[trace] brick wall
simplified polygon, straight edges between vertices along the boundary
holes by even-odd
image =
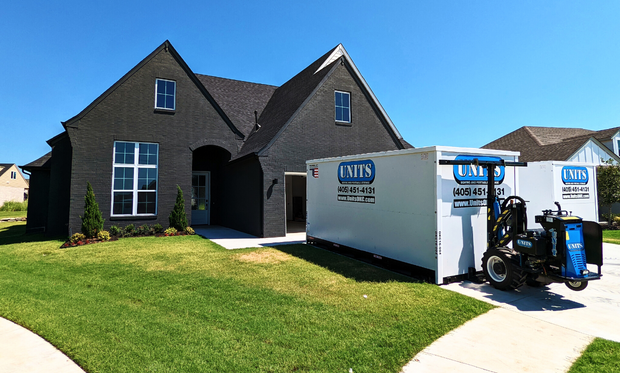
[[[71,185],[69,223],[72,232],[80,231],[81,222],[79,215],[83,214],[83,204],[87,180],[92,184],[107,229],[110,225],[145,224],[160,224],[167,228],[169,214],[175,204],[177,183],[184,191],[186,212],[190,218],[190,208],[192,161],[191,145],[198,142],[204,145],[214,143],[236,152],[237,144],[234,134],[168,51],[162,50],[130,76],[102,101],[67,129],[73,146],[73,160],[71,174]],[[154,218],[111,218],[111,207],[114,141],[146,142],[159,143],[158,188],[158,215]],[[177,81],[176,109],[174,113],[162,113],[154,111],[155,81],[157,77]]]

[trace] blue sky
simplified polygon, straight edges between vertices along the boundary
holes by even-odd
[[[194,72],[266,84],[280,85],[339,43],[343,44],[404,138],[416,147],[435,145],[479,147],[522,126],[580,127],[596,130],[620,125],[620,1],[432,1],[259,1],[98,1],[20,1],[5,2],[0,10],[0,43],[3,52],[0,69],[4,74],[0,88],[0,163],[27,164],[51,150],[45,141],[63,130],[60,122],[72,118],[168,38]]]

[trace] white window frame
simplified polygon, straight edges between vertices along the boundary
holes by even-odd
[[[113,217],[151,216],[157,216],[158,210],[159,171],[159,144],[146,142],[120,141],[114,141],[114,145],[112,150],[113,154],[113,163],[112,174],[111,193],[110,216]],[[133,185],[132,190],[115,190],[114,187],[115,172],[117,167],[122,168],[133,168]],[[132,192],[132,214],[114,214],[114,192]],[[139,169],[156,169],[157,171],[155,191],[142,191],[138,189]],[[121,163],[116,163],[116,149],[117,143],[125,143],[134,144],[134,160],[133,164]],[[155,193],[155,212],[138,214],[138,196],[139,192]],[[139,164],[139,148],[141,144],[157,146],[157,164]]]
[[[155,91],[155,96],[154,107],[157,109],[164,110],[168,110],[172,111],[176,110],[176,100],[177,86],[176,81],[172,80],[164,79],[160,78],[156,78]],[[158,91],[158,85],[160,81],[166,82],[170,82],[174,83],[174,87],[173,103],[173,108],[161,107],[157,105]]]
[[[352,121],[352,112],[351,105],[352,107],[351,98],[351,93],[349,92],[335,90],[334,97],[334,118],[336,122],[341,123],[351,123]],[[336,110],[338,106],[336,104],[336,94],[338,94],[339,93],[348,95],[349,99],[349,104],[348,108],[349,116],[349,121],[339,120],[336,117]]]

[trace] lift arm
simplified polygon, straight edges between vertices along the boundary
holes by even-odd
[[[496,222],[491,210],[496,198],[495,181],[494,175],[495,167],[502,166],[524,167],[527,166],[527,162],[518,162],[506,161],[502,159],[496,160],[485,160],[481,161],[477,157],[472,160],[439,160],[439,165],[468,165],[481,166],[485,168],[487,172],[487,245],[492,241],[493,229]]]

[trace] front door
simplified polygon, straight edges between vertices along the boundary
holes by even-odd
[[[210,224],[210,172],[193,172],[192,177],[192,188],[191,213],[192,225]]]

